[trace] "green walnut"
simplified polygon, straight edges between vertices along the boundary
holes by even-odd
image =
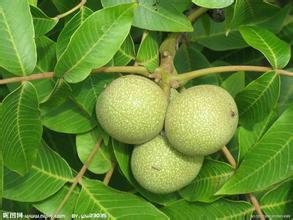
[[[134,177],[141,186],[151,192],[161,194],[169,193],[176,191],[189,184],[197,175],[203,163],[203,156],[195,156],[193,157],[185,155],[172,148],[165,138],[159,135],[147,143],[136,146],[132,152],[131,161],[131,169]]]
[[[184,91],[175,97],[168,106],[165,122],[165,129],[166,135],[171,145],[179,151],[187,155],[207,155],[217,151],[227,144],[234,134],[238,123],[238,112],[237,107],[233,98],[228,92],[220,87],[212,85],[202,85],[198,86],[195,86]]]
[[[159,86],[152,81],[142,76],[129,75],[118,78],[108,85],[98,98],[96,106],[96,110],[97,118],[100,124],[109,135],[121,142],[131,144],[141,144],[157,136],[162,129],[164,124],[164,120],[167,106],[167,97]]]

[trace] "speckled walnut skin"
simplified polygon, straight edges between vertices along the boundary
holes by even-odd
[[[109,85],[105,89],[98,98],[96,106],[96,110],[97,118],[102,127],[114,138],[121,142],[131,144],[140,144],[150,140],[159,134],[163,127],[167,104],[167,97],[159,86],[152,81],[144,77],[132,75],[123,76],[115,80]]]
[[[168,139],[172,146],[182,153],[189,155],[207,155],[216,152],[229,142],[233,135],[237,127],[238,121],[238,111],[234,100],[230,94],[220,87],[211,85],[201,85],[199,86],[195,86],[184,91],[173,99],[169,105],[167,110],[165,122],[165,131]]]
[[[189,184],[198,174],[203,162],[203,156],[197,156],[193,157],[187,156],[179,152],[170,146],[166,139],[160,135],[152,140],[144,144],[136,146],[132,152],[131,161],[131,167],[134,177],[141,186],[151,192],[159,194],[163,194],[176,191]]]

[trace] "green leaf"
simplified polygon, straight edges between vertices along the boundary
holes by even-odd
[[[212,67],[211,66],[208,59],[198,50],[197,46],[193,43],[188,45],[184,44],[180,47],[175,56],[174,61],[174,65],[175,65],[178,72],[182,73],[204,68]]]
[[[64,185],[59,191],[50,197],[45,200],[33,204],[34,207],[40,211],[48,216],[52,216],[55,212],[58,207],[62,202],[69,190],[69,186]],[[80,189],[76,187],[71,195],[69,200],[65,203],[64,207],[60,210],[59,215],[65,217],[61,219],[70,220],[72,219],[72,215],[74,212],[74,208],[76,204],[77,198],[78,198]]]
[[[136,4],[127,4],[104,9],[98,11],[91,15],[75,32],[71,38],[69,43],[66,49],[59,59],[55,68],[56,77],[64,77],[65,80],[72,83],[76,83],[85,79],[90,73],[93,68],[97,68],[107,64],[119,49],[129,32],[132,21],[133,10]]]
[[[32,202],[39,201],[45,199],[54,194],[67,182],[71,181],[72,177],[72,172],[66,161],[53,151],[43,142],[40,148],[39,153],[37,159],[32,166],[30,172],[23,176],[20,176],[13,172],[7,170],[4,174],[4,198],[25,202]]]
[[[94,130],[84,134],[77,135],[76,138],[76,142],[77,152],[79,157],[82,162],[85,162],[90,154],[93,148],[95,147],[100,136],[102,136],[103,131],[99,127],[98,129],[94,129]],[[91,172],[98,174],[107,173],[105,172],[109,171],[112,167],[111,148],[105,144],[104,141],[88,168]]]
[[[22,85],[5,98],[2,105],[1,132],[1,144],[3,151],[5,166],[14,171],[22,175],[28,172],[36,158],[39,148],[41,142],[42,130],[38,100],[37,94],[36,90],[32,84],[28,82],[24,82]]]
[[[240,127],[239,128],[237,136],[238,140],[239,149],[238,158],[238,162],[242,161],[246,154],[249,150],[251,148],[258,142],[266,131],[269,126],[275,118],[276,117],[276,113],[273,109],[267,117],[263,120],[254,124],[252,128]]]
[[[293,103],[293,86],[292,88],[293,82],[293,77],[287,76],[282,75],[281,78],[281,89],[279,101],[278,105],[281,112],[282,111],[291,103]],[[291,70],[292,72],[292,69]]]
[[[290,45],[280,39],[271,32],[265,29],[258,27],[245,26],[240,28],[240,32],[245,41],[252,47],[260,51],[267,59],[274,68],[284,68],[289,62],[291,55]]]
[[[254,24],[258,23],[258,24],[264,21],[273,15],[278,11],[278,8],[270,4],[269,4],[262,0],[235,0],[235,4],[233,6],[226,9],[226,17],[227,29],[231,29],[239,26],[240,25]]]
[[[106,218],[113,219],[139,219],[144,220],[151,219],[169,219],[166,215],[161,212],[154,206],[152,204],[133,194],[119,191],[106,186],[100,181],[94,180],[82,179],[82,189],[77,202],[75,209],[75,214],[83,214],[96,213],[97,211]]]
[[[177,2],[173,1],[173,8],[169,2],[169,1],[162,4],[158,1],[140,0],[138,3],[138,7],[134,10],[134,14],[133,25],[139,28],[144,29],[155,31],[176,32],[189,32],[194,31],[191,24],[187,17],[177,11]],[[102,0],[103,7],[110,7],[117,4],[133,2],[132,0]],[[169,3],[169,7],[165,6]]]
[[[171,219],[181,220],[192,219],[196,216],[197,219],[216,219],[214,220],[221,219],[234,219],[232,220],[240,219],[238,220],[245,219],[250,219],[251,215],[252,215],[253,209],[252,205],[247,202],[239,201],[232,201],[223,199],[209,204],[197,202],[193,203],[187,202],[182,200],[175,202],[170,205],[163,208],[162,211],[166,213]]]
[[[135,59],[135,49],[133,40],[131,36],[132,35],[128,35],[128,36],[125,40],[120,48],[113,58],[114,67],[115,66],[124,66],[128,64],[131,61]]]
[[[90,76],[85,80],[79,83],[71,85],[72,91],[72,96],[77,103],[90,115],[92,115],[94,111],[97,100],[97,99],[100,94],[109,83],[116,78],[114,75],[104,74],[99,74],[91,76]],[[94,116],[95,118],[95,113]]]
[[[210,1],[202,0],[192,0],[193,3],[199,6],[207,8],[224,8],[230,6],[232,3],[233,5],[234,0],[208,0]]]
[[[56,43],[50,39],[46,37],[40,37],[36,39],[36,40],[38,59],[35,69],[33,72],[34,73],[50,72],[54,70],[54,67],[56,63]],[[32,81],[31,82],[35,87],[38,93],[39,102],[42,102],[50,93],[53,90],[54,86],[54,81],[51,79],[41,79]]]
[[[251,125],[264,119],[271,111],[271,110],[276,104],[279,97],[280,89],[280,82],[279,75],[272,71],[261,76],[246,86],[241,92],[236,95],[235,100],[237,104],[239,112],[240,119],[239,120],[241,124],[246,125]]]
[[[187,35],[191,42],[195,42],[208,48],[212,50],[221,51],[236,49],[247,47],[247,43],[243,40],[240,34],[237,29],[231,29],[228,35],[226,34],[227,32],[225,28],[225,24],[216,22],[211,19],[206,15],[204,15],[194,23],[195,31]],[[207,22],[209,28],[207,31],[206,26],[205,22]]]
[[[32,6],[30,6],[30,10],[33,17],[34,28],[35,32],[35,36],[38,37],[45,35],[48,32],[53,29],[58,22],[58,20],[48,17],[42,10],[36,7]]]
[[[128,146],[122,143],[116,141],[112,139],[112,143],[115,156],[120,169],[128,181],[134,186],[137,191],[149,200],[156,203],[163,205],[165,205],[170,202],[176,201],[179,197],[177,193],[163,194],[155,194],[148,191],[143,188],[138,184],[134,178],[130,169],[130,156],[132,149]]]
[[[245,86],[245,76],[244,72],[238,72],[234,74],[233,74],[226,79],[222,82],[221,87],[228,91],[234,98]]]
[[[37,59],[36,48],[34,40],[34,32],[32,16],[30,12],[29,5],[27,1],[19,0],[9,1],[11,0],[1,0],[0,5],[0,65],[7,70],[12,73],[19,76],[28,75],[32,72],[35,67]]]
[[[233,168],[229,165],[225,163],[216,160],[206,159],[201,169],[199,174],[192,183],[187,186],[181,190],[180,189],[180,194],[185,200],[192,201],[208,202],[209,203],[214,201],[220,198],[220,196],[213,196],[227,180],[232,176],[234,172]]]
[[[292,168],[293,164],[293,141],[292,143],[293,135],[293,105],[290,108],[286,110],[265,134],[262,138],[245,156],[242,162],[236,172],[216,194],[242,194],[262,190],[289,177],[293,172]]]
[[[48,104],[41,104],[41,113],[42,121],[43,125],[50,129],[54,131],[72,134],[75,134],[87,132],[91,130],[96,126],[96,122],[89,113],[85,111],[74,99],[70,98],[71,99],[66,99],[66,101],[59,105],[54,108]]]
[[[145,66],[150,72],[154,72],[155,70],[159,65],[159,46],[157,41],[157,37],[156,33],[153,32],[149,32],[145,34],[144,35],[140,45],[137,53],[136,62],[140,65]]]
[[[275,187],[264,195],[262,197],[260,200],[261,208],[265,213],[267,215],[271,216],[271,217],[279,215],[282,216],[286,215],[291,216],[293,215],[293,190],[292,192],[293,186],[293,181],[291,180],[284,183],[279,186]]]
[[[93,13],[90,9],[86,7],[82,7],[79,12],[75,15],[67,22],[65,26],[60,33],[58,37],[56,48],[56,52],[58,57],[60,57],[65,50],[73,34],[76,30],[85,20],[88,17]]]

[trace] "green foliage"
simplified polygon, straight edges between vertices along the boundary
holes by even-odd
[[[112,219],[174,219],[178,220],[209,219],[249,219],[258,214],[246,194],[251,193],[256,197],[263,212],[269,219],[293,217],[293,169],[293,86],[291,50],[293,40],[292,5],[290,1],[264,0],[89,0],[85,2],[78,0],[0,0],[0,197],[0,218],[9,212],[22,212],[26,214],[42,214],[50,216],[60,209],[59,213],[66,219],[72,219],[72,215],[95,214]],[[116,78],[130,73],[142,75],[155,82],[168,94],[171,85],[171,100],[186,89],[196,85],[209,84],[220,86],[230,93],[235,100],[239,114],[239,123],[236,131],[227,146],[236,161],[236,168],[229,164],[221,150],[206,157],[198,176],[188,185],[175,192],[166,194],[155,194],[143,188],[134,178],[130,164],[133,146],[113,139],[98,123],[96,115],[96,102],[101,93]],[[145,106],[139,119],[146,115],[144,123],[158,124],[154,114],[161,101],[151,107]],[[135,119],[126,111],[121,117],[123,122]],[[186,111],[184,120],[188,114],[195,115],[186,105],[180,112]],[[186,73],[196,75],[190,80],[183,80]],[[148,94],[141,87],[135,93]],[[154,96],[149,101],[154,104],[158,99]],[[173,171],[181,175],[185,172],[181,169]],[[126,91],[124,100],[130,100],[130,96]],[[117,112],[121,111],[114,106],[110,111]],[[210,130],[209,135],[217,133],[216,129]],[[220,66],[222,72],[212,72]],[[140,107],[142,99],[134,103]],[[201,112],[201,116],[206,117],[208,112]],[[165,135],[164,127],[159,135]],[[231,65],[242,66],[239,70]],[[210,102],[214,103],[217,98],[212,98]],[[179,82],[175,77],[183,77]],[[76,185],[71,192],[72,183]],[[139,129],[143,123],[137,123]],[[94,155],[92,149],[98,149]],[[180,128],[185,126],[177,123]],[[187,135],[187,130],[181,136]]]
[[[41,142],[42,128],[40,117],[40,112],[38,108],[38,103],[37,92],[31,83],[26,82],[14,91],[4,99],[1,108],[2,115],[1,120],[1,135],[0,140],[3,147],[4,161],[5,165],[10,169],[22,175],[28,172],[36,159],[39,148]]]
[[[242,27],[241,26],[240,31],[244,39],[249,45],[258,50],[262,52],[263,54],[274,68],[283,68],[287,65],[289,61],[291,56],[291,52],[289,44],[279,39],[272,33],[264,29],[257,27]]]
[[[56,76],[64,77],[66,81],[73,83],[79,82],[85,79],[90,73],[93,68],[97,68],[107,64],[120,47],[127,36],[131,27],[133,10],[135,6],[133,3],[128,5],[121,5],[110,8],[103,9],[95,13],[86,20],[76,31],[71,38],[67,47],[60,57],[56,65],[55,70]],[[98,27],[92,28],[92,27],[98,24]],[[75,57],[71,55],[75,53]],[[80,48],[77,51],[76,48]]]
[[[29,6],[27,1],[20,0],[12,1],[8,0],[4,0],[0,2],[0,45],[0,66],[4,68],[10,72],[16,75],[29,75],[33,70],[36,64],[37,58],[36,50],[36,46],[34,40],[35,33],[33,26],[32,16],[30,12]]]
[[[261,190],[265,189],[273,184],[292,176],[292,163],[293,158],[289,156],[293,153],[292,141],[293,133],[293,106],[285,111],[259,141],[256,145],[250,148],[236,172],[216,194],[239,194]],[[261,182],[257,180],[261,178]]]
[[[173,203],[163,208],[164,212],[173,219],[192,219],[191,216],[195,216],[198,218],[205,219],[244,219],[248,218],[249,219],[253,211],[253,207],[249,203],[241,201],[237,201],[221,200],[214,202],[210,204],[200,203],[199,202],[191,203],[186,201],[180,200]]]

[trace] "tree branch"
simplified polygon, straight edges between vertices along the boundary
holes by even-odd
[[[116,72],[123,73],[130,73],[142,75],[152,78],[152,74],[148,72],[146,68],[138,66],[113,66],[111,67],[103,67],[95,69],[92,72],[92,74],[101,73],[112,73]],[[24,81],[31,81],[41,79],[52,78],[54,77],[54,73],[52,72],[46,72],[42,73],[34,74],[27,76],[17,77],[13,77],[5,79],[0,79],[0,85],[2,84],[6,84],[19,82]]]
[[[68,11],[64,13],[58,15],[54,17],[53,18],[53,19],[58,20],[64,17],[65,17],[70,14],[81,8],[86,2],[88,0],[81,0],[80,3]]]
[[[251,193],[249,193],[248,196],[251,202],[254,207],[254,209],[257,213],[260,219],[261,220],[265,220],[265,216],[262,211],[260,207],[259,203],[255,196]],[[229,150],[225,145],[222,149],[222,151],[224,154],[227,160],[230,164],[235,171],[237,167],[237,163],[233,156]]]
[[[242,66],[238,65],[240,66],[223,66],[207,68],[201,69],[194,71],[184,73],[177,75],[175,75],[171,77],[172,79],[170,80],[176,80],[182,83],[187,81],[198,77],[215,73],[229,72],[242,71],[262,72],[273,71],[273,70],[280,75],[293,76],[293,72],[285,71],[287,70],[276,69],[272,69],[268,67],[260,66]]]
[[[229,150],[225,145],[222,149],[222,151],[224,154],[226,158],[234,170],[235,169],[237,168],[237,163],[234,158],[230,151]]]
[[[207,11],[209,10],[207,8],[203,8],[201,7],[199,8],[198,8],[193,11],[188,15],[188,19],[192,22],[194,22],[202,15]]]
[[[5,84],[15,83],[25,81],[29,81],[36,80],[40,79],[53,78],[54,74],[53,72],[43,72],[45,73],[32,74],[34,75],[19,77],[13,77],[4,79],[0,79],[0,85]]]
[[[102,139],[100,138],[91,152],[83,166],[75,178],[68,192],[61,203],[56,210],[54,214],[51,219],[52,220],[56,219],[55,218],[59,213],[69,199],[73,192],[77,184],[81,182],[83,176],[88,168],[94,157],[100,148],[102,141]]]
[[[103,180],[103,183],[106,185],[108,185],[113,174],[113,173],[116,165],[113,161],[111,169],[107,172]]]
[[[248,196],[250,200],[253,205],[256,212],[257,213],[260,220],[265,220],[265,216],[262,211],[259,203],[255,196],[251,193],[249,193]]]

